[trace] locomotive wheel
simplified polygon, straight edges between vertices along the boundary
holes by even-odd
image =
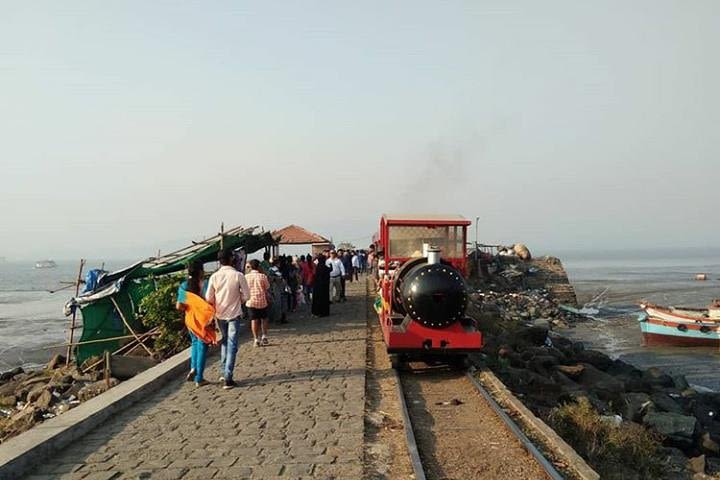
[[[403,370],[407,365],[407,359],[406,355],[400,354],[390,354],[390,359],[392,368],[396,370]]]
[[[448,362],[451,368],[458,370],[463,371],[468,369],[470,364],[468,359],[466,355],[458,355],[450,358]]]

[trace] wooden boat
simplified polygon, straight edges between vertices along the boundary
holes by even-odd
[[[645,345],[650,346],[685,346],[689,347],[702,346],[720,347],[720,301],[716,300],[711,306],[705,309],[684,307],[665,307],[647,303],[640,304],[644,314],[639,319]]]

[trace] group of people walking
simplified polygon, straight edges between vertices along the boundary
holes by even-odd
[[[188,381],[194,380],[198,387],[207,384],[204,375],[208,346],[219,342],[221,348],[220,365],[222,374],[221,381],[225,390],[236,386],[233,377],[233,373],[239,342],[240,322],[246,317],[250,319],[255,346],[268,345],[268,295],[270,284],[267,275],[261,271],[259,260],[250,260],[249,265],[250,270],[246,276],[235,268],[233,251],[221,251],[218,260],[221,266],[206,282],[202,263],[196,262],[191,264],[188,269],[188,278],[180,284],[177,295],[177,309],[185,312],[185,323],[191,339],[191,367],[187,377]],[[216,340],[218,330],[220,334],[220,341]]]
[[[233,374],[239,343],[240,322],[249,319],[255,348],[269,345],[268,333],[270,321],[286,323],[289,315],[305,304],[311,304],[311,314],[317,318],[330,315],[330,303],[346,301],[345,283],[355,281],[368,269],[368,255],[363,251],[326,250],[314,257],[308,254],[297,257],[281,256],[271,259],[267,251],[261,260],[251,259],[244,268],[238,256],[228,249],[218,254],[220,268],[206,280],[202,263],[196,262],[189,265],[187,279],[178,287],[176,308],[185,313],[185,323],[191,339],[191,364],[187,379],[201,386],[208,384],[204,377],[208,346],[220,343],[221,382],[225,390],[236,386]]]

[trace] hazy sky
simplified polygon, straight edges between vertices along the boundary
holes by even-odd
[[[96,2],[0,2],[0,255],[10,258],[139,257],[215,232],[220,223],[276,227],[295,222],[340,241],[367,242],[383,211],[437,211],[481,217],[480,239],[487,242],[527,242],[532,249],[709,245],[720,244],[717,191],[720,174],[720,70],[717,49],[720,44],[720,4],[716,1],[517,1],[402,2]]]

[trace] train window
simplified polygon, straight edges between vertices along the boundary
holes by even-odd
[[[462,258],[463,252],[464,231],[462,226],[440,226],[436,227],[424,226],[390,225],[388,229],[389,241],[389,249],[388,256],[392,258],[412,258],[422,256],[423,244],[426,243],[441,248],[441,256],[448,258]]]

